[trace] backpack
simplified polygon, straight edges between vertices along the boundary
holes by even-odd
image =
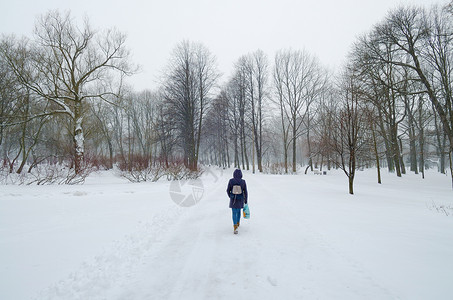
[[[237,195],[243,194],[242,193],[242,189],[240,185],[233,185],[232,192],[232,194]]]

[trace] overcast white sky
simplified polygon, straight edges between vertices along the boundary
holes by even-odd
[[[283,48],[304,49],[317,56],[322,63],[332,68],[340,66],[356,37],[368,31],[373,25],[382,20],[389,10],[401,4],[419,4],[428,7],[433,4],[447,4],[448,0],[313,0],[163,0],[159,1],[153,0],[78,0],[74,1],[58,0],[0,0],[0,33],[32,36],[35,18],[51,9],[71,10],[72,16],[80,20],[87,14],[94,28],[106,28],[115,27],[128,35],[127,45],[132,51],[134,62],[141,65],[142,71],[128,80],[138,90],[157,87],[157,78],[167,63],[173,48],[184,39],[204,43],[216,57],[224,81],[230,76],[233,64],[241,55],[261,49],[272,59],[276,51]]]

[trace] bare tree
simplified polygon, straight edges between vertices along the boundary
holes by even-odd
[[[239,59],[237,66],[242,72],[241,80],[245,81],[240,84],[244,87],[247,115],[249,116],[252,134],[253,145],[256,152],[258,168],[261,173],[263,170],[262,166],[263,146],[263,135],[264,117],[263,113],[265,101],[267,96],[268,62],[267,57],[262,50],[258,50]],[[253,171],[255,167],[253,164]]]
[[[399,144],[399,140],[400,124],[407,119],[407,113],[411,113],[409,101],[409,87],[412,86],[410,76],[413,73],[398,65],[377,62],[374,58],[376,54],[389,60],[395,59],[403,59],[399,53],[395,51],[395,46],[390,42],[385,42],[373,40],[372,38],[364,37],[356,45],[354,54],[355,58],[355,66],[361,70],[361,80],[363,83],[363,90],[366,95],[366,100],[372,105],[376,107],[377,115],[379,118],[378,126],[385,142],[388,168],[391,173],[395,171],[399,178],[404,172],[401,150]]]
[[[6,151],[6,147],[2,147],[4,151],[3,155],[10,165],[10,172],[13,172],[15,162],[21,163],[15,172],[21,173],[29,157],[40,138],[40,134],[48,118],[42,113],[46,111],[45,105],[35,100],[35,95],[32,94],[28,88],[21,85],[9,63],[7,58],[4,54],[15,45],[13,38],[4,38],[1,42],[0,49],[0,97],[1,103],[0,118],[1,122],[0,129],[0,148],[4,139],[3,135],[6,129],[9,128],[14,131],[14,138],[18,143],[17,147],[9,148],[10,151]],[[31,52],[27,49],[25,41],[21,41],[17,48],[16,56],[20,65],[25,67],[27,58]]]
[[[242,157],[242,163],[244,169],[244,157],[243,153],[244,149],[243,144],[244,144],[242,132],[244,131],[245,97],[243,81],[243,74],[236,66],[236,70],[231,80],[227,84],[225,91],[225,97],[228,103],[228,109],[227,114],[228,126],[230,134],[230,138],[233,148],[233,166],[239,169],[241,160],[240,157]]]
[[[209,156],[208,161],[222,167],[229,167],[230,163],[229,150],[230,139],[229,120],[229,98],[224,88],[217,97],[212,102],[207,115],[205,128],[206,140],[205,155]]]
[[[339,104],[337,108],[335,127],[333,129],[333,133],[330,139],[330,146],[337,155],[339,159],[334,161],[340,169],[342,169],[348,178],[349,186],[349,193],[354,195],[354,181],[358,158],[365,144],[364,135],[364,131],[367,119],[366,111],[362,105],[363,101],[363,95],[360,89],[360,85],[352,68],[347,68],[341,78],[339,84],[338,98]]]
[[[113,123],[114,119],[114,115],[113,111],[111,107],[102,102],[98,102],[90,106],[92,116],[98,121],[97,127],[99,130],[98,138],[104,141],[107,146],[108,156],[109,157],[106,166],[109,170],[113,168],[114,160],[114,140],[113,142],[114,127]]]
[[[112,80],[111,75],[115,72],[122,74],[131,74],[133,70],[128,62],[129,54],[125,47],[126,36],[115,30],[99,31],[92,30],[87,20],[84,21],[83,26],[78,26],[69,13],[63,15],[56,11],[51,11],[39,19],[35,28],[35,39],[30,41],[33,52],[27,58],[27,64],[21,64],[15,48],[3,49],[3,53],[21,83],[29,89],[40,101],[49,102],[47,115],[63,114],[71,120],[74,150],[75,174],[80,172],[84,159],[84,132],[83,128],[84,112],[83,106],[87,99],[104,99],[113,92],[106,83]]]
[[[216,69],[215,58],[206,47],[201,44],[184,41],[175,47],[164,81],[165,98],[174,116],[181,138],[181,144],[184,154],[184,162],[189,169],[193,170],[197,169],[198,160],[203,121],[210,99],[209,95],[219,75]]]
[[[324,160],[325,159],[327,166],[328,170],[330,170],[332,166],[333,157],[335,156],[335,152],[333,152],[329,144],[336,125],[336,119],[337,108],[338,104],[336,100],[337,96],[337,91],[332,87],[325,90],[325,95],[322,99],[317,117],[318,120],[316,121],[317,125],[313,133],[317,146],[318,146],[316,152],[321,155],[321,164],[320,168],[322,168]],[[304,172],[307,173],[308,169],[313,166],[309,164]]]
[[[304,121],[307,126],[306,129],[310,126],[310,112],[320,92],[325,85],[326,81],[326,77],[316,58],[308,54],[307,52],[286,50],[278,52],[275,57],[274,78],[275,87],[277,92],[284,136],[285,168],[287,170],[287,158],[289,143],[292,143],[292,171],[296,173],[296,151],[297,139],[307,131],[303,131]],[[290,130],[291,134],[290,138],[284,133]]]
[[[159,156],[160,163],[164,163],[166,168],[169,168],[171,158],[172,159],[174,150],[176,147],[178,137],[177,133],[178,129],[173,116],[172,108],[165,103],[165,96],[159,92],[156,105],[156,118],[154,126],[155,129],[156,141],[159,145]],[[158,152],[157,150],[154,152]]]
[[[15,107],[15,103],[20,97],[20,87],[17,81],[14,77],[14,75],[6,60],[4,56],[2,55],[3,51],[0,51],[0,147],[4,141],[4,134],[6,130],[6,126],[11,123],[13,123],[12,119],[14,115]],[[0,48],[6,48],[8,43],[7,39],[0,42]]]
[[[412,7],[402,7],[388,14],[386,21],[375,27],[370,40],[374,44],[392,44],[394,53],[400,54],[392,57],[383,56],[377,51],[370,51],[370,58],[376,62],[406,68],[416,75],[415,80],[419,81],[423,87],[422,93],[426,93],[440,119],[444,131],[450,143],[450,154],[453,150],[453,135],[452,82],[452,56],[453,23],[450,12],[444,8],[434,7],[429,14],[422,8]]]

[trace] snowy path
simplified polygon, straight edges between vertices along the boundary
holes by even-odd
[[[232,234],[230,211],[226,205],[225,185],[223,181],[212,189],[197,206],[189,209],[177,224],[162,236],[160,242],[151,244],[145,241],[151,237],[142,236],[140,241],[131,241],[143,249],[144,245],[150,250],[138,261],[133,261],[136,265],[125,278],[121,273],[110,285],[95,287],[87,285],[84,292],[74,294],[81,298],[97,296],[92,291],[101,292],[100,298],[111,299],[230,299],[235,296],[244,299],[274,299],[278,298],[301,299],[333,299],[340,295],[342,299],[393,299],[397,298],[374,281],[357,262],[335,249],[305,221],[304,215],[311,212],[300,210],[307,206],[294,203],[304,198],[293,198],[291,190],[286,194],[277,195],[251,176],[248,180],[254,217],[250,220],[243,220],[238,237]],[[114,264],[118,269],[118,262],[110,260]],[[154,224],[157,228],[162,229],[162,225]],[[110,288],[109,292],[104,291],[106,287]],[[285,201],[285,205],[277,205]],[[126,271],[119,269],[119,273]]]
[[[427,185],[413,192],[424,197],[422,201],[414,202],[402,197],[389,197],[395,191],[391,185],[383,187],[372,185],[363,192],[353,197],[347,196],[342,176],[310,176],[306,177],[259,175],[246,175],[250,198],[251,220],[242,220],[238,235],[233,235],[231,213],[225,191],[228,174],[214,180],[204,179],[205,193],[201,202],[191,208],[182,208],[173,204],[163,186],[156,194],[166,198],[159,207],[159,212],[110,246],[57,283],[40,292],[38,299],[229,299],[366,299],[450,299],[453,294],[450,287],[453,270],[451,251],[453,247],[453,218],[444,217],[427,209],[426,204],[432,192]],[[136,192],[138,197],[145,190]]]

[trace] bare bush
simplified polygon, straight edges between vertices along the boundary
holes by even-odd
[[[155,182],[157,181],[164,176],[165,176],[165,169],[161,166],[157,165],[159,166],[149,166],[145,168],[136,169],[130,170],[119,170],[119,174],[120,176],[125,178],[132,182],[137,182],[148,181]]]
[[[132,182],[137,182],[148,181],[155,182],[164,177],[169,181],[173,180],[194,179],[200,177],[203,172],[203,170],[199,168],[196,170],[191,170],[187,167],[186,167],[182,161],[177,161],[170,163],[163,163],[151,164],[147,158],[136,154],[129,162],[122,162],[117,164],[118,170],[117,174],[120,176],[125,178]]]
[[[199,168],[196,170],[192,170],[181,164],[176,163],[171,165],[166,170],[166,176],[169,181],[173,180],[194,179],[198,178],[202,175],[203,171],[203,170]]]
[[[34,185],[33,184],[39,185],[58,184],[83,184],[87,176],[95,170],[95,169],[91,164],[84,163],[79,173],[76,173],[74,169],[67,165],[63,164],[40,164],[33,168],[32,172],[23,173],[10,172],[3,163],[0,168],[0,184]]]
[[[263,167],[263,173],[268,174],[276,174],[280,175],[283,174],[287,174],[286,170],[285,163],[273,163],[271,164],[266,166],[265,164]]]

